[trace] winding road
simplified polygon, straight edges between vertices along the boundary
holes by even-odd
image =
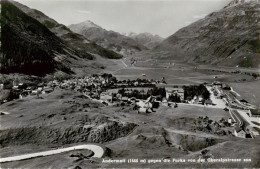
[[[14,156],[10,157],[0,158],[0,163],[15,161],[24,160],[39,157],[48,156],[58,154],[75,150],[83,150],[85,149],[90,150],[94,152],[94,155],[91,157],[101,158],[104,154],[104,150],[101,146],[89,144],[87,145],[81,145],[64,148],[56,149],[54,150],[50,150],[42,152],[26,154],[22,155]]]

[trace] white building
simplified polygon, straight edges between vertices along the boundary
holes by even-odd
[[[111,102],[112,102],[112,93],[106,92],[102,92],[100,95],[100,100]]]
[[[245,138],[246,138],[246,132],[242,130],[242,128],[237,126],[236,128],[235,126],[234,133],[233,133],[236,137]]]

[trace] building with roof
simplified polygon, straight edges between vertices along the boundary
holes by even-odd
[[[246,132],[240,127],[238,126],[234,128],[234,133],[233,131],[234,136],[242,138],[246,138]]]
[[[111,102],[112,102],[112,93],[108,92],[102,92],[100,95],[100,100]]]

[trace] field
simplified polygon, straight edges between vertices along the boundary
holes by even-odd
[[[260,107],[260,91],[259,89],[260,83],[259,79],[258,81],[251,82],[239,83],[231,83],[231,85],[235,91],[239,93],[242,97],[250,103],[256,106]]]
[[[239,76],[236,74],[228,73],[233,70],[229,70],[226,72],[221,72],[215,71],[214,67],[208,67],[207,69],[204,67],[200,69],[195,65],[191,65],[180,63],[173,63],[169,64],[169,61],[166,60],[158,61],[153,60],[149,61],[140,61],[136,63],[138,64],[131,65],[131,62],[126,60],[127,61],[117,62],[117,64],[127,63],[125,67],[125,64],[120,70],[112,71],[112,74],[121,80],[125,80],[129,79],[131,80],[139,78],[148,79],[161,80],[164,76],[167,83],[172,84],[198,84],[206,82],[220,81],[225,83],[238,82],[243,80],[248,81],[252,81],[252,76],[241,74]],[[142,75],[145,74],[145,76]]]

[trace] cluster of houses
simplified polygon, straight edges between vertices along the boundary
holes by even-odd
[[[14,99],[21,99],[23,98],[31,95],[35,95],[39,96],[40,94],[44,94],[52,92],[54,89],[52,86],[48,85],[46,85],[42,83],[35,85],[28,85],[21,82],[18,82],[20,81],[16,79],[12,81],[11,93],[9,97],[2,100],[0,100],[1,102],[1,104],[6,102],[11,101]],[[4,89],[5,88],[4,84],[0,84],[0,90]]]
[[[195,124],[194,122],[196,128],[193,129],[209,133],[220,135],[228,135],[233,134],[225,127],[229,127],[228,128],[232,126],[231,120],[230,118],[228,119],[221,118],[219,121],[210,120],[208,116],[202,116],[204,117],[199,116],[197,120]]]
[[[260,110],[255,107],[255,106],[250,104],[245,100],[239,100],[236,96],[237,94],[233,91],[231,87],[227,85],[220,82],[214,82],[211,84],[206,84],[211,87],[212,90],[215,97],[215,98],[219,99],[223,99],[223,100],[226,104],[226,106],[232,109],[237,110],[241,110],[245,112],[249,117],[249,119],[255,119],[256,121],[260,121],[256,119],[260,118]],[[259,132],[255,130],[256,129],[251,126],[252,125],[240,126],[234,121],[230,118],[229,117],[228,121],[234,128],[233,135],[237,137],[244,138],[252,138],[257,137],[259,136]]]
[[[246,110],[251,108],[255,108],[256,107],[248,103],[247,102],[247,101],[243,99],[242,100],[238,100],[236,96],[238,94],[234,93],[234,92],[231,87],[226,84],[222,84],[221,82],[214,82],[211,84],[207,84],[207,86],[210,86],[213,93],[215,97],[215,98],[219,99],[223,99],[223,100],[226,104],[228,107],[237,109]]]
[[[147,112],[151,107],[157,107],[154,105],[159,105],[159,101],[164,105],[169,105],[170,99],[169,101],[170,96],[176,96],[180,98],[180,102],[185,102],[184,95],[184,89],[180,86],[170,86],[164,87],[165,89],[166,97],[158,99],[158,96],[150,98],[148,102],[143,100],[147,98],[140,99],[123,95],[119,93],[117,89],[124,88],[134,88],[134,90],[139,90],[139,94],[147,95],[147,89],[151,89],[155,87],[159,84],[161,85],[166,83],[164,78],[160,81],[150,80],[144,79],[130,80],[118,81],[116,78],[109,74],[105,74],[101,75],[96,75],[86,76],[82,78],[76,78],[59,81],[60,80],[53,80],[46,83],[42,83],[35,86],[28,86],[16,80],[13,81],[13,86],[12,88],[13,92],[18,94],[20,98],[30,95],[38,95],[52,92],[56,87],[63,89],[75,90],[81,92],[88,97],[93,99],[97,99],[107,104],[116,101],[132,103],[134,102],[138,102],[140,108],[147,108]],[[201,102],[201,98],[198,97],[193,99],[199,103]],[[129,96],[132,91],[127,90],[125,93],[129,92]],[[148,104],[154,106],[144,106]],[[1,89],[4,85],[0,85]],[[206,103],[210,104],[213,102],[208,102]],[[176,107],[176,104],[173,106]]]
[[[210,99],[202,101],[204,99],[200,96],[194,96],[194,98],[189,101],[185,100],[185,93],[184,89],[180,86],[164,86],[165,92],[165,97],[158,96],[148,95],[149,90],[150,90],[157,86],[158,82],[150,80],[142,79],[122,81],[118,81],[116,78],[111,75],[107,74],[101,75],[93,75],[80,78],[69,79],[61,81],[55,80],[50,81],[47,83],[41,83],[33,86],[29,86],[16,80],[13,81],[12,88],[13,95],[18,96],[14,99],[20,98],[21,99],[29,95],[37,95],[49,93],[53,91],[57,87],[63,89],[74,90],[82,93],[86,96],[92,99],[96,99],[102,103],[107,105],[112,103],[131,104],[135,105],[135,109],[140,113],[147,113],[151,111],[155,108],[158,108],[160,104],[166,106],[171,106],[176,108],[177,106],[176,102],[172,105],[170,98],[172,96],[177,96],[180,100],[182,102],[197,104],[205,104],[214,105]],[[225,91],[230,91],[231,89],[228,85],[218,82],[214,82],[210,84],[205,84],[206,86],[210,86],[212,90],[215,97],[226,101],[228,106],[231,108],[230,105],[235,104],[234,99],[228,97]],[[245,126],[248,128],[245,129],[240,126],[235,126],[233,134],[238,137],[247,138],[249,134],[252,137],[258,136],[260,134],[256,131],[250,126]],[[260,110],[256,109],[247,109],[248,113],[246,114],[250,117],[255,118],[260,118]],[[138,91],[139,96],[146,95],[146,98],[141,98],[133,97],[133,91]],[[227,122],[232,126],[234,126],[234,121],[230,118]],[[124,95],[118,91],[123,88],[124,90]],[[4,88],[4,84],[0,84],[0,89]],[[243,104],[247,105],[249,103],[240,103],[244,109]],[[164,79],[161,80],[165,81]],[[6,102],[7,100],[3,101]]]

